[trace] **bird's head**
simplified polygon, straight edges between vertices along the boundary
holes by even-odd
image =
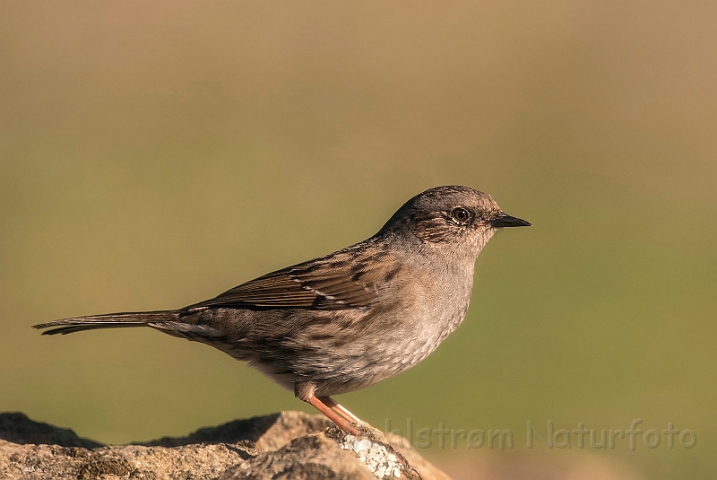
[[[458,186],[443,186],[427,190],[410,199],[393,215],[378,234],[398,235],[407,239],[416,240],[426,244],[432,244],[439,247],[448,245],[462,248],[467,247],[476,255],[497,230],[506,227],[531,226],[527,221],[505,214],[489,195],[468,187]]]

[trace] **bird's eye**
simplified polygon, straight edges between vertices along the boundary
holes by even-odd
[[[452,217],[456,220],[462,223],[467,221],[470,217],[469,213],[466,209],[458,207],[459,208],[455,208],[452,212]]]

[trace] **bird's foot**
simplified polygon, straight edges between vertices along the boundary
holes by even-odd
[[[385,436],[382,431],[376,428],[365,422],[362,421],[358,422],[353,422],[352,426],[356,428],[359,436],[368,438],[373,441],[383,444],[388,444],[387,440]]]

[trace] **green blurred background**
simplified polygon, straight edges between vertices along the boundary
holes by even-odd
[[[268,271],[321,255],[368,237],[410,196],[435,185],[462,183],[490,193],[507,212],[532,221],[535,227],[498,234],[479,258],[472,305],[465,323],[428,359],[408,373],[339,400],[373,425],[404,429],[408,417],[419,427],[512,429],[516,446],[513,450],[449,448],[434,447],[422,452],[458,477],[483,469],[485,478],[523,478],[515,465],[542,465],[545,478],[715,478],[717,474],[716,300],[717,268],[717,6],[714,2],[524,1],[438,2],[6,2],[0,4],[0,411],[18,411],[104,442],[142,441],[244,417],[291,409],[312,410],[254,371],[213,349],[145,330],[91,332],[59,338],[43,338],[29,325],[57,318],[115,311],[172,308],[202,300]],[[634,452],[622,440],[614,450],[525,448],[526,420],[546,431],[548,419],[558,428],[626,429],[637,416],[646,428],[694,429],[698,439],[694,448],[646,448],[640,440]]]

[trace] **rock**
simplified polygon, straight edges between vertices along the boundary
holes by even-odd
[[[12,413],[0,413],[0,439],[21,444],[48,444],[75,447],[94,448],[102,446],[101,443],[78,437],[73,430],[60,428],[44,423],[32,421],[25,414],[18,412]]]
[[[283,413],[232,421],[217,427],[210,427],[202,428],[185,437],[167,437],[140,444],[147,446],[161,446],[168,447],[183,446],[201,443],[238,443],[244,441],[253,442],[256,449],[265,450],[277,450],[295,438],[320,431],[333,425],[331,421],[321,415],[309,415],[302,412],[290,411]]]
[[[421,458],[415,450],[401,446],[400,452],[391,447],[380,432],[368,430],[366,436],[349,438],[324,417],[296,411],[234,421],[217,427],[203,428],[185,437],[165,437],[151,442],[121,446],[104,446],[98,442],[80,438],[72,431],[33,421],[20,413],[0,414],[0,479],[80,479],[215,480],[324,479],[371,480],[378,478],[420,478],[400,463],[403,456],[417,469],[424,480],[445,479],[449,477]],[[390,435],[388,441],[396,445],[408,445],[404,439]],[[347,448],[347,445],[359,445],[359,449]]]
[[[262,452],[243,463],[225,471],[218,480],[238,480],[291,479],[302,480],[325,479],[339,479],[376,480],[376,478],[366,466],[357,460],[355,456],[348,452],[342,451],[335,441],[322,434],[314,434],[297,438],[278,450],[269,452]]]

